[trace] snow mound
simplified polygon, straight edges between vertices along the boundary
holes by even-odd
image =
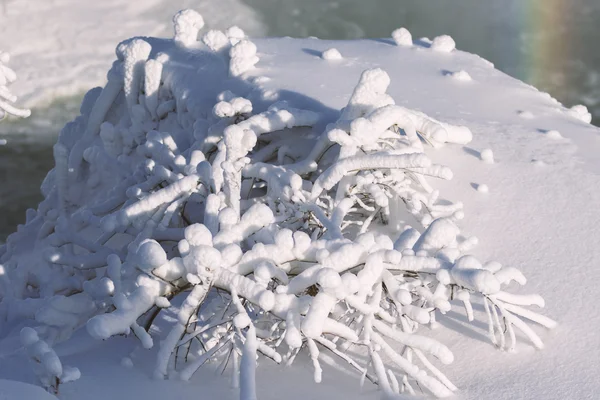
[[[57,400],[58,398],[45,391],[40,387],[25,383],[11,380],[0,379],[0,399],[5,400]]]
[[[472,78],[469,73],[463,70],[453,72],[447,75],[449,76],[453,79],[459,81],[467,82],[472,81]]]
[[[481,160],[485,162],[485,163],[492,164],[494,163],[494,155],[492,150],[488,148],[485,149],[484,149],[480,152],[480,156]]]
[[[341,54],[338,50],[334,48],[331,48],[324,51],[321,56],[324,60],[342,60],[343,58]]]
[[[592,117],[586,106],[582,105],[576,105],[572,107],[567,111],[568,115],[569,115],[586,123],[591,123]]]
[[[438,52],[447,53],[451,52],[456,48],[456,44],[452,37],[448,35],[442,35],[434,38],[431,44],[431,50]]]
[[[129,357],[123,357],[121,360],[121,365],[125,368],[133,368],[134,364],[131,358]]]
[[[489,191],[489,189],[488,185],[484,184],[477,184],[476,186],[476,190],[481,193],[488,193]]]
[[[402,27],[393,31],[391,35],[395,43],[399,46],[412,46],[413,44],[412,36],[408,29]]]
[[[552,139],[556,139],[555,140],[563,138],[559,131],[555,130],[550,130],[546,132],[546,136]]]

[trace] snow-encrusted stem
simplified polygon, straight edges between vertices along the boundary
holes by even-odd
[[[468,128],[461,126],[454,126],[442,123],[428,116],[423,113],[395,105],[391,105],[377,109],[367,117],[376,128],[375,131],[381,131],[395,125],[404,130],[408,137],[413,147],[422,150],[422,147],[414,134],[418,132],[421,136],[435,147],[441,146],[446,143],[467,144],[472,140],[472,134]]]
[[[380,320],[373,320],[373,327],[383,335],[404,345],[416,349],[422,350],[433,355],[445,364],[453,363],[454,357],[451,351],[445,346],[436,340],[423,336],[412,334],[408,334],[398,330],[394,330]]]
[[[221,230],[214,238],[213,241],[214,246],[218,248],[222,248],[230,244],[238,243],[259,230],[273,222],[274,218],[272,210],[267,206],[263,204],[255,204],[246,211],[238,223]]]
[[[237,124],[238,127],[244,130],[252,130],[258,138],[266,133],[282,130],[286,128],[290,129],[296,127],[310,127],[315,125],[321,117],[321,115],[312,111],[293,108],[285,105],[281,107],[277,105],[262,113],[253,116]]]
[[[11,114],[18,117],[25,118],[30,117],[31,111],[27,109],[20,109],[9,103],[14,103],[18,98],[12,94],[7,87],[17,79],[15,72],[4,64],[9,63],[10,57],[8,53],[0,51],[0,121],[4,118],[6,114]]]
[[[165,378],[168,374],[167,370],[170,358],[175,350],[185,331],[190,319],[200,306],[206,297],[210,289],[210,283],[206,282],[194,286],[192,290],[188,295],[182,305],[177,318],[177,323],[171,330],[165,340],[161,344],[157,357],[157,361],[153,376],[158,379]]]
[[[226,162],[222,164],[224,171],[224,192],[227,197],[228,204],[239,217],[240,212],[241,186],[242,169],[245,163],[244,158],[255,145],[257,140],[256,135],[253,131],[244,129],[238,125],[232,125],[225,129],[224,136],[226,149]]]
[[[25,118],[29,117],[31,115],[31,111],[27,109],[21,109],[16,107],[12,105],[6,101],[0,99],[0,112],[4,112],[18,117]],[[3,113],[0,117],[3,117]]]
[[[181,179],[168,186],[149,195],[129,206],[120,210],[118,214],[112,214],[105,217],[102,222],[103,228],[106,232],[113,231],[119,227],[128,225],[132,220],[141,215],[146,214],[160,206],[174,201],[180,196],[187,196],[201,183],[199,175],[193,174]]]
[[[421,370],[415,365],[411,363],[406,359],[398,354],[383,338],[376,333],[372,333],[371,337],[374,342],[381,347],[382,351],[400,368],[407,373],[407,375],[416,380],[421,385],[432,393],[435,397],[442,398],[452,396],[452,390],[447,387],[441,382],[434,378],[429,376]]]
[[[158,100],[163,68],[163,63],[156,59],[151,59],[145,62],[144,69],[144,103],[150,114],[154,119],[158,119],[158,115],[157,111],[159,99]]]
[[[255,379],[256,369],[256,361],[258,346],[256,335],[256,331],[254,325],[250,324],[246,334],[246,339],[243,348],[240,369],[240,400],[257,400]]]
[[[58,198],[60,214],[64,217],[67,211],[68,179],[68,150],[62,143],[56,143],[53,147],[53,154],[55,162],[56,183]]]
[[[370,381],[375,384],[377,383],[377,379],[370,374],[366,368],[362,367],[354,360],[346,354],[336,348],[335,344],[321,337],[313,339],[314,341],[320,344],[327,349],[332,353],[346,362],[367,378]]]
[[[69,153],[69,171],[78,171],[83,160],[83,152],[92,144],[94,137],[100,132],[100,126],[104,120],[108,111],[123,88],[123,82],[121,77],[115,76],[118,72],[109,73],[107,83],[96,100],[88,118],[87,125],[82,137],[74,146]]]
[[[159,293],[157,288],[146,286],[142,286],[137,289],[129,296],[128,300],[129,308],[118,308],[114,311],[110,313],[98,315],[89,320],[86,326],[89,334],[96,339],[107,339],[114,335],[127,333],[132,325],[136,322],[140,315],[144,314],[154,306],[156,297]]]
[[[423,167],[429,167],[431,163],[430,159],[423,154],[408,154],[404,155],[374,155],[350,157],[344,159],[329,167],[314,183],[310,199],[314,200],[320,195],[323,190],[329,190],[345,176],[351,172],[362,170],[390,168],[388,169],[403,169]]]
[[[185,47],[191,47],[197,40],[199,31],[204,25],[204,21],[201,15],[195,11],[190,9],[184,9],[175,14],[173,18],[174,32],[174,41],[179,44]]]
[[[231,338],[223,338],[217,343],[207,351],[188,364],[180,373],[179,376],[180,379],[185,381],[189,380],[196,371],[206,362],[231,341]]]
[[[181,346],[187,343],[199,335],[207,331],[216,327],[230,323],[233,320],[230,318],[214,321],[209,324],[203,325],[202,327],[198,327],[192,332],[185,335],[177,344],[177,346]]]
[[[80,375],[80,371],[76,368],[68,366],[64,366],[56,353],[45,341],[40,339],[37,332],[32,328],[26,327],[21,330],[20,335],[21,341],[33,363],[36,365],[36,372],[43,386],[49,391],[58,394],[60,383],[67,383],[79,379]]]

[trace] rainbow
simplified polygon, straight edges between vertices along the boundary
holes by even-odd
[[[520,25],[522,34],[515,38],[516,42],[513,47],[518,61],[518,77],[543,90],[551,90],[556,94],[566,85],[564,71],[567,63],[572,59],[575,42],[573,37],[576,27],[570,26],[569,9],[571,0],[524,0],[516,2],[515,11],[515,17]],[[525,35],[526,40],[523,44],[523,35]]]

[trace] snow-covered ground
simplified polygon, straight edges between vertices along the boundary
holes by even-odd
[[[31,385],[13,380],[0,379],[0,397],[4,400],[19,400],[23,399],[32,400],[56,400],[56,397],[48,393],[38,386]]]
[[[548,95],[507,76],[477,56],[457,51],[443,52],[431,50],[427,41],[416,41],[416,47],[398,46],[391,38],[354,41],[327,41],[283,38],[254,40],[259,61],[249,73],[254,95],[269,101],[286,100],[292,106],[313,110],[333,121],[345,107],[363,70],[380,67],[388,73],[392,83],[387,92],[397,104],[423,112],[443,122],[469,127],[474,139],[466,146],[454,144],[426,152],[433,161],[451,167],[454,177],[450,182],[434,182],[448,200],[464,202],[463,234],[477,236],[480,244],[472,251],[480,260],[495,259],[505,265],[518,267],[528,278],[527,292],[537,292],[547,301],[544,314],[560,322],[554,331],[537,330],[547,347],[538,352],[522,339],[515,355],[495,349],[488,341],[485,318],[470,323],[456,310],[439,319],[441,326],[431,333],[455,353],[455,362],[444,371],[460,390],[458,397],[468,399],[591,399],[600,389],[600,334],[600,316],[595,301],[600,283],[600,230],[600,131],[578,118],[583,113],[565,108]],[[153,399],[198,397],[199,389],[205,398],[237,398],[237,390],[229,389],[229,379],[205,369],[188,383],[152,380],[153,351],[135,350],[130,361],[121,358],[135,347],[134,338],[114,338],[106,342],[94,341],[83,330],[73,340],[56,348],[64,363],[79,367],[83,378],[61,387],[60,399]],[[380,396],[370,384],[360,393],[355,373],[324,364],[323,382],[312,386],[312,362],[306,355],[288,370],[266,362],[256,371],[259,399],[292,399],[321,398],[374,399]],[[35,382],[14,337],[0,343],[0,378]],[[324,60],[323,53],[334,47],[342,56]],[[452,50],[444,38],[442,49]],[[50,80],[50,87],[64,87]],[[105,59],[96,68],[106,68]]]

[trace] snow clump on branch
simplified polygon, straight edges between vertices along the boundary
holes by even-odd
[[[17,97],[10,92],[9,88],[7,87],[17,79],[15,72],[6,65],[10,60],[10,56],[8,53],[0,51],[0,120],[9,114],[19,117],[25,118],[31,115],[30,110],[17,108],[11,104],[17,101]]]

